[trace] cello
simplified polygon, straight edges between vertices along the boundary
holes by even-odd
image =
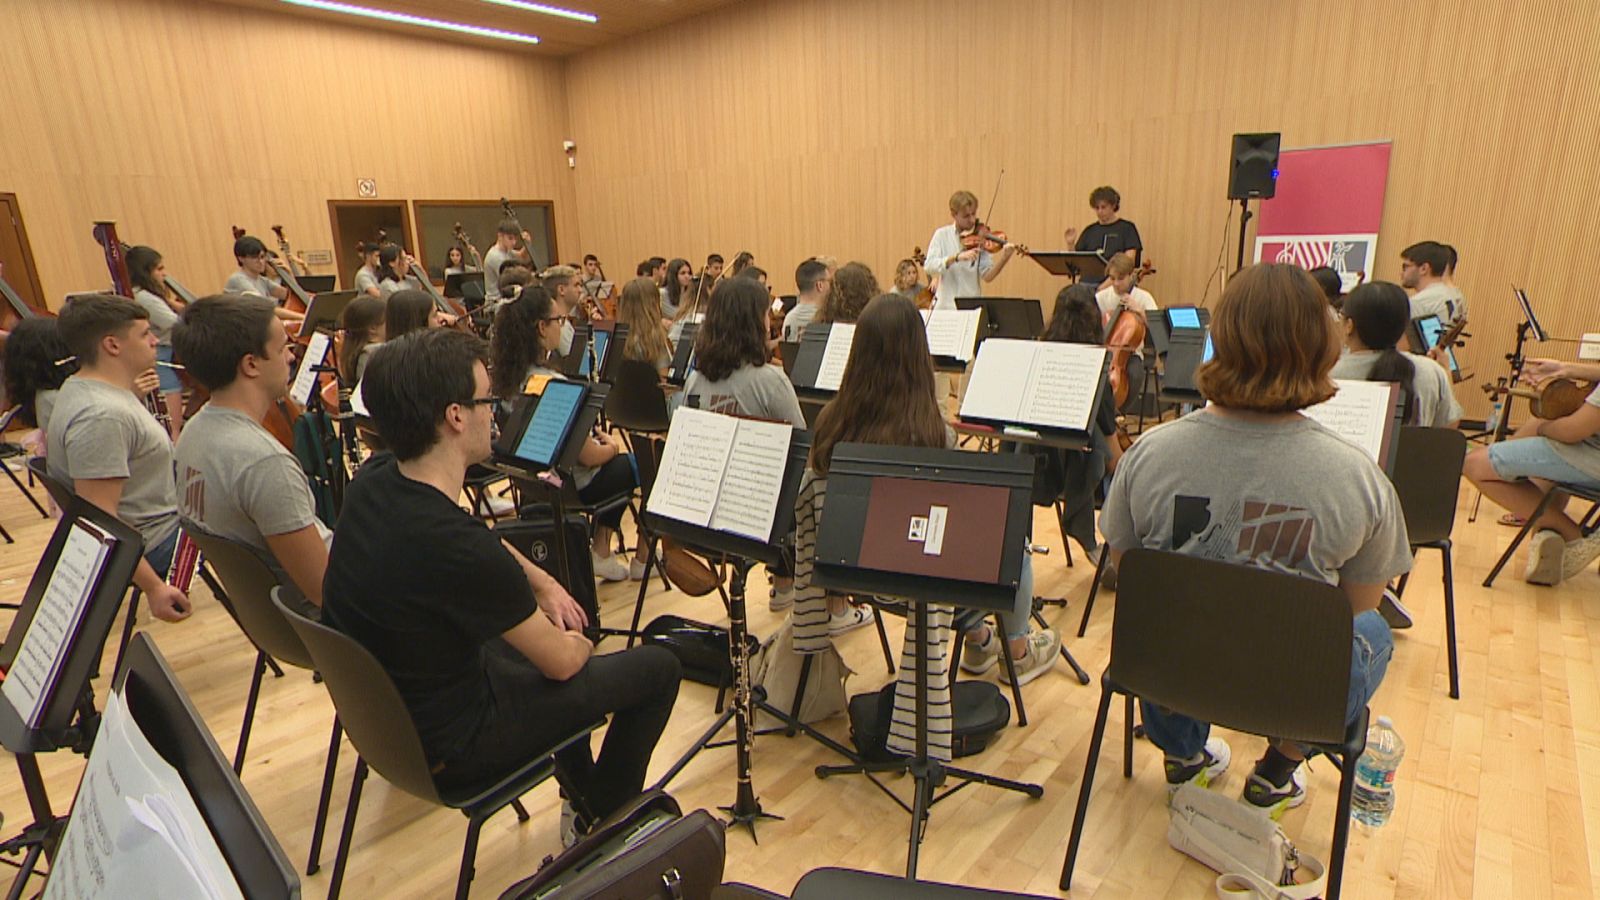
[[[1131,393],[1131,386],[1128,373],[1128,364],[1131,357],[1141,352],[1148,336],[1148,326],[1143,315],[1123,306],[1116,311],[1108,329],[1104,345],[1112,351],[1109,377],[1116,405],[1120,409],[1127,401]],[[1137,286],[1140,279],[1155,272],[1154,266],[1147,262],[1134,271],[1130,291]]]

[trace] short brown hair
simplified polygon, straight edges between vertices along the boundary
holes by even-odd
[[[949,207],[952,214],[968,209],[976,209],[978,202],[977,197],[969,191],[963,190],[958,190],[950,197]]]
[[[141,305],[127,298],[108,294],[79,294],[71,298],[58,316],[58,325],[61,338],[76,356],[80,367],[97,363],[100,341],[111,335],[123,336],[135,321],[148,319],[149,315]]]
[[[1117,253],[1107,262],[1107,274],[1113,278],[1122,278],[1132,274],[1135,269],[1135,264],[1132,258],[1122,253]]]
[[[1231,278],[1212,316],[1211,329],[1214,357],[1197,372],[1197,386],[1208,399],[1223,407],[1266,413],[1294,412],[1332,398],[1336,389],[1329,375],[1340,354],[1337,331],[1321,289],[1305,270],[1289,264],[1259,264],[1243,270]]]

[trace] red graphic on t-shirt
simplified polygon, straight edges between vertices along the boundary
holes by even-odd
[[[180,500],[180,512],[188,518],[197,521],[205,521],[205,481],[202,473],[192,468],[184,467],[183,490]]]

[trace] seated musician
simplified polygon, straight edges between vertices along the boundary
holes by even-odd
[[[1324,293],[1331,309],[1336,314],[1341,310],[1344,298],[1343,283],[1341,276],[1336,270],[1328,266],[1320,266],[1308,270],[1310,274]]]
[[[1142,242],[1137,227],[1130,221],[1120,218],[1120,195],[1112,186],[1099,186],[1091,192],[1089,203],[1096,216],[1096,221],[1080,232],[1070,228],[1065,232],[1065,240],[1080,252],[1098,251],[1108,258],[1119,255],[1126,256],[1136,265],[1142,261]]]
[[[0,360],[3,364],[5,404],[20,408],[16,419],[23,424],[31,425],[47,435],[47,426],[60,388],[77,367],[73,352],[62,339],[57,318],[36,317],[19,320],[14,326],[6,340]],[[42,435],[39,440],[38,455],[43,455],[45,441]]]
[[[393,678],[418,731],[439,788],[460,793],[493,783],[551,746],[607,715],[610,719],[598,760],[585,740],[558,755],[559,773],[579,812],[579,831],[640,793],[651,756],[672,711],[680,675],[678,661],[664,648],[646,646],[598,657],[581,631],[586,614],[554,578],[515,552],[458,505],[467,468],[490,457],[493,404],[484,343],[474,336],[457,330],[431,329],[391,341],[374,359],[363,385],[367,403],[391,454],[379,454],[362,467],[347,490],[325,579],[323,621],[366,646]]]
[[[1452,260],[1452,251],[1436,241],[1423,241],[1406,248],[1402,253],[1401,286],[1412,293],[1410,300],[1410,315],[1412,319],[1435,315],[1446,328],[1467,314],[1465,299],[1459,290],[1446,283],[1444,278]]]
[[[822,301],[814,321],[821,323],[852,323],[856,321],[867,304],[880,293],[878,282],[869,267],[859,262],[850,262],[839,268],[833,273],[829,290]]]
[[[724,279],[712,292],[712,299],[695,341],[695,368],[684,383],[683,390],[672,398],[673,410],[681,405],[723,414],[788,422],[799,430],[807,427],[793,386],[780,365],[772,365],[767,343],[768,307],[766,290],[749,278]],[[781,564],[768,571],[772,581],[769,606],[774,612],[788,608],[794,600],[793,572],[787,564]],[[872,621],[864,610],[851,610],[851,629]]]
[[[354,289],[359,293],[378,298],[383,296],[379,287],[379,256],[380,248],[378,242],[361,242],[357,244],[356,250],[362,261],[361,266],[356,270],[354,278]]]
[[[934,400],[934,373],[922,319],[912,302],[891,293],[872,299],[860,316],[840,391],[818,416],[807,471],[803,474],[796,506],[796,595],[793,617],[795,652],[812,653],[824,649],[846,601],[811,584],[816,543],[834,449],[839,444],[853,442],[918,447],[952,448],[955,437]],[[951,624],[965,636],[962,669],[979,674],[994,669],[1003,650],[1013,657],[1018,682],[1026,684],[1054,668],[1061,641],[1055,630],[1031,630],[1033,583],[1031,559],[1025,552],[1014,610],[1001,616],[1007,640],[1002,641],[985,619],[992,613],[976,610],[956,610],[948,606],[912,604],[911,615],[928,614],[929,634],[929,698],[948,698]],[[895,694],[889,749],[902,754],[913,753],[915,655],[908,627]],[[930,702],[928,730],[931,757],[949,759],[951,713],[947,702]]]
[[[330,533],[317,518],[313,497],[299,461],[260,422],[287,393],[291,376],[290,345],[284,326],[273,316],[270,302],[258,297],[218,295],[201,299],[188,308],[172,333],[174,345],[189,374],[212,394],[184,430],[175,448],[180,512],[212,533],[247,544],[269,555],[302,597],[320,608]]]
[[[453,244],[448,248],[443,269],[443,275],[474,273],[481,271],[481,260],[476,258],[476,249],[472,247],[475,258],[469,259],[459,244]]]
[[[303,315],[284,308],[282,304],[288,296],[289,289],[266,274],[270,269],[269,252],[261,239],[246,235],[235,240],[233,251],[239,268],[229,276],[223,287],[223,294],[254,294],[274,301],[277,305],[275,314],[278,318],[294,322],[303,321]]]
[[[361,295],[356,297],[346,306],[341,318],[343,338],[339,348],[337,365],[344,387],[351,388],[359,383],[373,354],[384,340],[387,303],[375,296]]]
[[[1120,460],[1100,518],[1100,528],[1114,558],[1141,546],[1291,573],[1336,585],[1349,598],[1354,624],[1347,722],[1355,720],[1382,680],[1394,647],[1390,630],[1376,610],[1386,584],[1411,568],[1411,555],[1399,502],[1388,478],[1363,451],[1298,412],[1334,395],[1330,372],[1339,354],[1338,338],[1321,290],[1305,271],[1291,265],[1255,265],[1231,277],[1210,323],[1215,356],[1199,368],[1196,381],[1211,405],[1145,434]],[[1165,774],[1170,791],[1189,781],[1205,786],[1226,771],[1232,755],[1224,739],[1209,736],[1209,725],[1142,702],[1142,716],[1148,737],[1165,752]],[[1244,801],[1275,813],[1304,802],[1303,748],[1294,742],[1273,740],[1244,784]],[[1297,542],[1276,539],[1292,527],[1305,537]],[[1307,460],[1316,460],[1317,477],[1306,477]]]
[[[702,279],[709,279],[706,284],[708,291],[712,284],[718,282],[722,276],[725,264],[724,258],[719,253],[710,253],[707,258],[701,274]]]
[[[498,223],[496,233],[496,244],[484,255],[483,266],[485,278],[486,304],[491,307],[506,298],[499,288],[503,268],[507,263],[515,261],[532,268],[531,254],[528,249],[532,242],[531,235],[521,229],[516,221],[508,218]]]
[[[426,292],[412,288],[407,288],[391,292],[385,302],[385,319],[384,332],[385,340],[392,340],[414,331],[442,327],[449,323],[449,319]]]
[[[108,295],[79,295],[70,300],[57,318],[61,338],[77,358],[79,371],[64,381],[55,398],[47,429],[47,463],[49,474],[71,486],[78,495],[138,530],[146,548],[132,581],[143,592],[152,614],[166,621],[179,621],[191,613],[187,594],[166,582],[177,542],[179,524],[174,490],[172,440],[138,397],[155,389],[156,340],[144,309],[129,299]]]
[[[508,262],[502,269],[499,279],[501,302],[509,301],[516,298],[525,287],[534,283],[535,279],[531,269],[525,266]]]
[[[405,290],[421,291],[423,287],[419,279],[427,277],[409,254],[397,244],[387,242],[379,250],[379,288],[381,296],[388,298],[398,291]]]
[[[1118,253],[1107,266],[1107,276],[1096,296],[1108,339],[1119,312],[1125,311],[1146,321],[1148,313],[1159,309],[1151,294],[1134,283],[1136,279],[1136,265],[1131,255]],[[1127,369],[1127,382],[1130,387],[1128,399],[1123,408],[1137,407],[1146,369],[1141,346],[1133,349],[1128,358]]]
[[[184,403],[181,383],[176,370],[167,365],[174,361],[171,333],[182,307],[182,303],[175,300],[165,281],[165,271],[162,256],[151,247],[135,246],[128,250],[125,258],[130,280],[134,287],[133,299],[150,315],[151,328],[158,338],[156,372],[172,438],[176,440],[183,426]]]
[[[591,300],[597,302],[606,299],[615,288],[607,283],[603,275],[601,264],[597,256],[591,253],[584,256],[582,263],[581,285],[585,295]]]
[[[1340,326],[1346,351],[1332,369],[1332,378],[1394,382],[1399,384],[1405,397],[1406,423],[1428,427],[1456,428],[1463,411],[1454,394],[1450,376],[1438,363],[1428,357],[1400,351],[1397,346],[1408,334],[1410,320],[1408,298],[1397,284],[1379,281],[1360,285],[1345,296]]]
[[[1515,438],[1470,451],[1463,472],[1486,496],[1522,519],[1532,515],[1550,484],[1568,484],[1600,490],[1600,387],[1596,388],[1576,412],[1553,421],[1534,419],[1521,428]],[[1576,576],[1600,558],[1600,531],[1585,537],[1579,525],[1565,512],[1565,499],[1552,503],[1541,517],[1529,551],[1525,580],[1533,584],[1554,585]],[[1522,376],[1533,384],[1557,377],[1600,382],[1600,364],[1534,359],[1526,362]]]
[[[895,271],[893,292],[916,302],[923,289],[920,268],[913,259],[907,258],[899,261]]]
[[[491,341],[495,395],[504,399],[521,397],[529,380],[536,376],[559,379],[565,377],[547,365],[548,356],[559,348],[566,319],[543,286],[529,286],[513,301],[503,305],[496,315]],[[598,504],[633,490],[638,483],[631,458],[610,435],[599,431],[587,438],[571,474],[579,497],[585,504]],[[631,566],[611,549],[614,538],[621,527],[623,507],[615,506],[596,517],[591,544],[591,558],[595,575],[605,581],[643,580],[644,559],[634,560]]]
[[[663,323],[659,294],[653,281],[647,277],[634,279],[623,286],[617,302],[617,321],[629,328],[623,352],[625,359],[646,362],[664,376],[671,365],[673,349]]]
[[[826,265],[815,259],[803,261],[796,269],[795,277],[798,294],[796,304],[785,316],[782,329],[782,341],[791,343],[799,341],[807,325],[817,317],[821,304],[832,288]]]
[[[675,258],[665,264],[665,282],[659,286],[663,318],[669,321],[676,320],[683,305],[693,299],[694,274],[691,265],[686,259]]]
[[[540,276],[542,285],[560,310],[573,322],[582,323],[604,317],[597,304],[591,308],[588,296],[584,292],[581,273],[574,266],[558,265],[546,269]],[[569,330],[567,340],[570,346],[571,335]]]

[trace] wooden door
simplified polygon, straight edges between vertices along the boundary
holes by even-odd
[[[341,289],[354,289],[354,274],[361,263],[355,249],[358,243],[374,241],[380,229],[387,232],[388,240],[408,248],[414,248],[410,217],[404,201],[329,200],[329,206],[335,249],[335,263]]]
[[[16,195],[12,193],[0,193],[0,274],[21,301],[37,312],[47,311],[44,293],[39,281],[36,268],[29,245]],[[8,303],[0,301],[0,328],[8,327],[18,316]]]

